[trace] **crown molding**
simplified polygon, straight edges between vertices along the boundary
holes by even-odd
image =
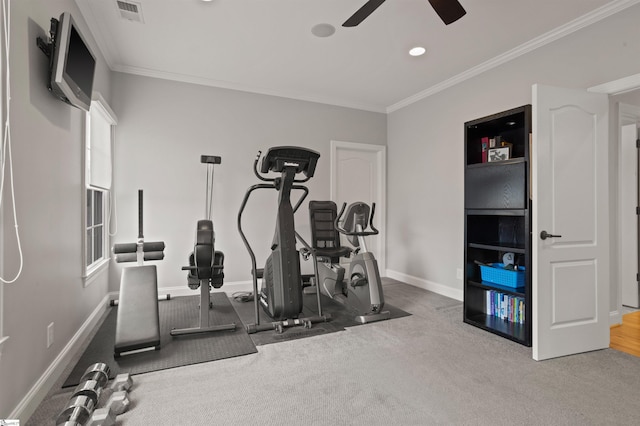
[[[304,101],[331,105],[379,113],[386,113],[384,106],[361,103],[318,96],[302,94],[270,89],[224,81],[189,75],[161,71],[136,67],[122,66],[116,66],[113,70],[119,72],[162,79],[182,82],[219,88],[272,96]]]
[[[589,92],[602,93],[614,95],[625,93],[634,90],[638,89],[640,86],[640,74],[636,74],[631,76],[626,77],[613,81],[594,86],[588,89]]]

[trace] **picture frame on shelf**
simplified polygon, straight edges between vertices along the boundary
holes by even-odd
[[[488,162],[495,162],[507,160],[511,157],[511,146],[503,146],[505,147],[500,147],[489,149],[488,156]]]

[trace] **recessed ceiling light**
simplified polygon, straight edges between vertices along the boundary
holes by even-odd
[[[409,54],[412,56],[419,56],[423,55],[426,51],[427,50],[423,47],[418,46],[411,49],[410,48]]]
[[[325,23],[321,23],[316,25],[312,27],[311,31],[315,36],[320,37],[328,37],[334,34],[335,32],[335,27],[329,24]]]

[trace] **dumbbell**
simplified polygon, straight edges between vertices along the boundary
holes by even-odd
[[[60,413],[56,420],[56,425],[74,426],[77,425],[85,425],[92,415],[100,396],[101,391],[108,381],[110,372],[108,365],[101,363],[97,363],[88,367],[82,377],[79,384],[74,391],[70,399],[69,405]]]
[[[116,422],[116,415],[111,408],[107,407],[103,407],[95,410],[86,426],[114,426]]]
[[[94,406],[99,406],[111,407],[116,415],[124,413],[130,405],[127,392],[131,387],[133,382],[129,373],[123,373],[118,375],[113,379],[110,387],[106,388],[109,378],[110,370],[107,364],[103,363],[97,363],[88,367],[82,377],[78,386],[74,392],[73,396],[80,395],[86,395],[94,400]],[[99,404],[102,395],[102,402],[107,401],[103,404]]]
[[[130,374],[124,373],[118,375],[112,382],[111,386],[105,389],[102,394],[101,401],[107,401],[99,404],[101,408],[96,409],[92,414],[86,426],[114,426],[116,422],[116,416],[125,412],[130,408],[130,401],[128,395],[128,391],[132,385],[132,380]]]
[[[130,373],[121,373],[116,376],[111,382],[110,389],[114,391],[129,391],[132,386],[133,382]]]
[[[107,364],[103,363],[95,363],[88,367],[79,382],[83,382],[89,380],[93,380],[99,383],[100,388],[104,388],[108,382],[110,373],[110,369]]]
[[[128,392],[133,384],[130,373],[121,373],[116,376],[111,382],[111,386],[103,390],[103,400],[107,400],[111,398],[111,396],[119,392]]]
[[[83,395],[79,395],[71,398],[68,406],[60,413],[56,419],[56,426],[81,426],[86,424],[94,411],[95,404],[91,398]]]
[[[133,382],[129,373],[123,373],[116,376],[113,380],[110,387],[104,389],[101,400],[106,402],[100,404],[102,407],[95,410],[86,426],[114,426],[116,421],[116,416],[125,412],[129,409],[130,403],[128,396],[128,391],[131,387]]]
[[[93,407],[97,406],[101,395],[104,388],[108,382],[110,371],[109,367],[104,363],[97,363],[88,367],[85,371],[80,380],[80,382],[74,390],[72,394],[72,398],[79,396],[84,396],[90,398],[93,402]]]
[[[102,392],[102,388],[96,380],[88,380],[87,381],[80,383],[73,392],[72,397],[84,396],[91,399],[94,407],[98,406],[111,408],[115,415],[121,414],[127,411],[130,405],[130,401],[126,390],[120,390],[114,391],[110,389],[105,390],[104,395]]]
[[[115,417],[127,411],[130,405],[130,401],[128,397],[128,391],[131,387],[133,382],[129,373],[118,374],[112,382],[110,387],[106,387],[109,380],[110,369],[105,363],[97,363],[88,367],[82,377],[79,384],[72,393],[70,405],[58,416],[57,425],[74,426],[86,425],[95,426],[111,426],[115,424]],[[95,409],[98,405],[102,408]]]
[[[56,424],[68,426],[74,425],[85,425],[92,415],[100,397],[102,387],[97,380],[85,380],[78,385],[74,390],[71,397],[69,405],[64,409],[57,419]]]
[[[97,380],[85,380],[78,384],[72,393],[71,399],[80,396],[84,396],[92,400],[94,408],[97,405],[102,391],[102,387]]]
[[[115,425],[117,415],[121,414],[127,411],[130,405],[130,402],[127,391],[116,391],[109,396],[105,406],[97,409],[93,412],[86,426],[111,426]]]

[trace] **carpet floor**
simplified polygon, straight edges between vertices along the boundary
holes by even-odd
[[[577,425],[640,425],[640,412],[637,408],[637,392],[640,387],[640,358],[609,349],[538,362],[532,360],[531,349],[462,322],[462,303],[403,283],[384,280],[384,289],[387,302],[412,314],[407,317],[347,328],[342,332],[258,346],[258,353],[137,375],[130,395],[132,402],[131,409],[118,417],[118,424],[129,426],[156,424],[207,425],[242,425],[279,426],[284,424],[327,425]],[[49,425],[69,396],[68,392],[47,398],[25,425]]]

